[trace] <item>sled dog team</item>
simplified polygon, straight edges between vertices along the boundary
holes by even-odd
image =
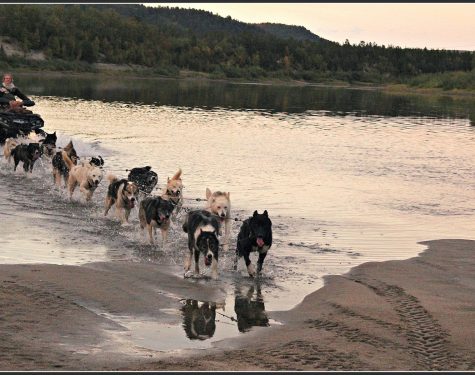
[[[171,217],[175,217],[183,204],[183,196],[182,169],[178,170],[167,182],[160,195],[150,195],[158,182],[158,176],[149,166],[130,169],[127,179],[108,174],[106,178],[109,183],[106,195],[104,216],[107,216],[110,209],[114,206],[116,215],[123,224],[127,224],[132,209],[138,204],[138,215],[141,229],[147,231],[150,243],[155,244],[154,234],[158,227],[162,234],[162,248],[166,244]],[[6,139],[3,149],[4,156],[9,164],[13,158],[15,171],[21,160],[25,173],[31,172],[36,161],[43,155],[51,160],[54,183],[59,187],[66,187],[71,199],[77,186],[87,202],[89,202],[104,176],[104,161],[101,156],[91,158],[87,161],[80,159],[71,141],[59,151],[56,150],[57,132],[50,134],[44,133],[44,138],[36,142],[30,142],[26,139],[14,138]],[[218,278],[218,265],[220,242],[219,237],[224,237],[221,244],[224,252],[229,251],[231,227],[231,204],[229,192],[213,191],[206,187],[206,207],[189,211],[181,228],[188,236],[188,251],[185,257],[184,267],[185,277],[192,266],[193,257],[195,262],[194,273],[200,274],[199,259],[203,256],[205,266],[211,267],[211,278]],[[239,257],[244,257],[248,273],[252,278],[262,270],[263,262],[272,243],[272,224],[266,209],[261,215],[255,210],[252,216],[243,221],[237,239],[234,267],[236,271]],[[250,252],[258,252],[257,271],[250,260]]]

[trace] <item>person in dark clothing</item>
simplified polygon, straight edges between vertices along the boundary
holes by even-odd
[[[2,84],[0,88],[0,106],[5,107],[11,110],[17,110],[25,106],[32,106],[36,104],[31,100],[16,87],[13,82],[13,76],[8,73],[4,75]],[[20,98],[22,100],[17,100],[16,97]]]

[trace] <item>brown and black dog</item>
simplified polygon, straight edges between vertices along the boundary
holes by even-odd
[[[167,240],[168,231],[170,226],[170,217],[175,207],[170,200],[165,199],[159,196],[148,197],[140,202],[139,211],[139,215],[140,225],[142,229],[148,229],[150,244],[154,245],[154,233],[156,228],[160,228],[162,235],[162,249],[164,248]]]
[[[139,189],[136,183],[128,181],[127,179],[118,179],[116,176],[108,175],[109,185],[105,201],[105,210],[104,215],[106,217],[111,207],[115,204],[116,215],[121,220],[122,224],[127,223],[131,210],[135,207],[135,203],[138,201]]]
[[[42,149],[42,154],[47,156],[48,158],[52,158],[56,153],[56,145],[57,137],[56,132],[50,134],[45,132],[45,138],[39,141],[40,144]]]
[[[79,157],[78,157],[75,149],[71,140],[62,150],[58,152],[54,155],[52,160],[53,170],[53,175],[54,183],[59,187],[61,187],[61,177],[63,177],[64,185],[67,186],[69,175],[69,169],[70,161],[73,165],[77,165]],[[68,162],[65,161],[69,158]]]

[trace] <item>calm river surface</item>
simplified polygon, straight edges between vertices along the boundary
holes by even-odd
[[[344,273],[359,263],[413,257],[426,248],[416,242],[441,238],[473,238],[475,152],[474,100],[444,97],[387,95],[377,91],[307,87],[288,87],[212,82],[143,79],[130,80],[78,78],[47,78],[18,74],[15,82],[36,101],[35,111],[44,118],[46,132],[58,131],[58,146],[64,146],[71,138],[80,156],[102,155],[106,161],[105,169],[123,178],[131,167],[151,165],[158,174],[160,187],[180,166],[183,171],[184,193],[187,198],[205,198],[205,189],[230,191],[234,216],[242,219],[267,209],[274,225],[274,244],[265,262],[261,287],[266,310],[287,310],[299,303],[305,295],[321,287],[324,275]],[[71,205],[63,192],[53,188],[49,164],[40,165],[27,180],[20,172],[14,173],[2,162],[0,166],[0,245],[0,263],[30,263],[81,264],[93,261],[133,260],[140,262],[170,263],[181,267],[186,240],[179,223],[173,223],[169,253],[164,256],[159,247],[151,248],[139,232],[137,213],[132,213],[132,226],[121,228],[114,219],[102,218],[102,204],[107,186],[103,180],[90,206],[78,201]],[[232,256],[225,254],[219,264],[222,282],[236,288],[236,276],[231,277]],[[201,207],[204,203],[189,199],[187,207]],[[241,223],[235,222],[232,227],[234,242]],[[242,279],[247,275],[241,263]]]

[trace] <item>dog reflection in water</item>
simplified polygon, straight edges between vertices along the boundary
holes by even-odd
[[[255,326],[260,326],[265,327],[269,326],[269,320],[265,311],[265,307],[261,292],[260,284],[256,282],[256,287],[253,285],[249,287],[247,294],[243,294],[240,288],[236,289],[235,296],[235,303],[234,308],[237,318],[238,330],[241,332],[246,332]],[[256,290],[256,295],[254,296],[255,288]]]
[[[210,338],[214,335],[216,328],[216,303],[200,302],[196,300],[187,299],[181,310],[183,315],[183,326],[187,336],[190,339],[206,340]]]

